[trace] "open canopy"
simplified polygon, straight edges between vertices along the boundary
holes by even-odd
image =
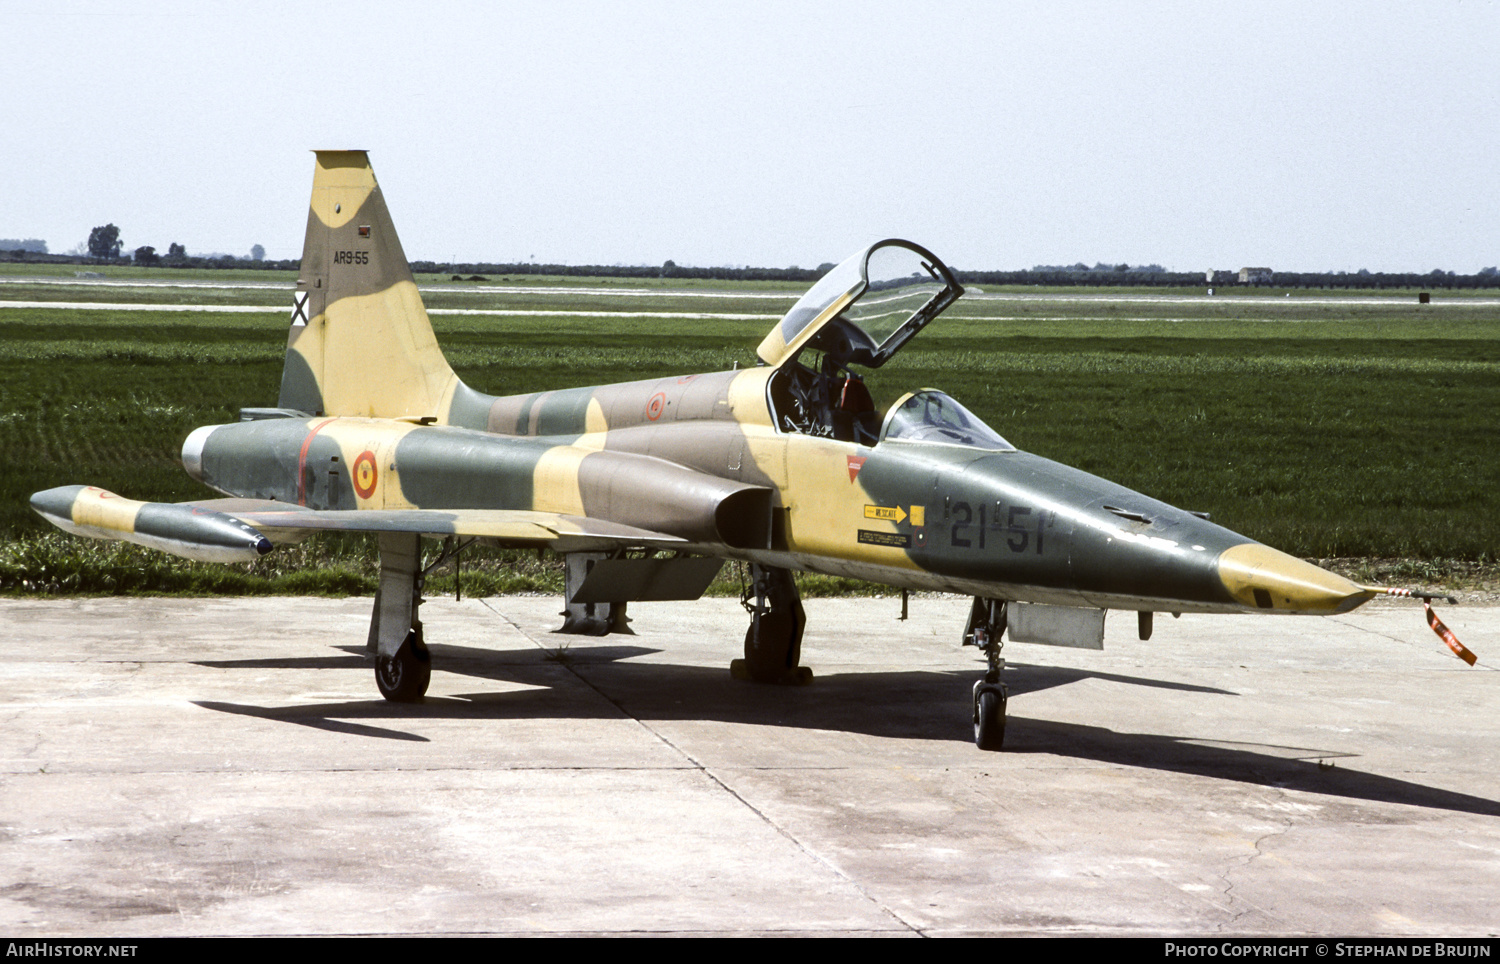
[[[769,365],[779,366],[808,347],[824,352],[838,368],[852,364],[874,369],[882,366],[907,341],[964,293],[949,268],[927,250],[909,241],[890,238],[876,243],[845,260],[825,275],[791,309],[758,347],[758,356]]]

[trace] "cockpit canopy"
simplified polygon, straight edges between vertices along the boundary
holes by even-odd
[[[792,308],[757,348],[760,359],[776,369],[767,383],[767,399],[774,422],[781,431],[872,445],[884,440],[967,446],[996,451],[1014,451],[1013,447],[948,395],[929,389],[903,396],[882,420],[862,376],[849,366],[878,369],[917,333],[964,293],[949,268],[927,250],[909,241],[890,238],[867,247],[828,272]],[[821,355],[821,359],[799,360],[805,348]]]
[[[906,394],[893,405],[886,416],[880,434],[880,442],[897,441],[959,445],[994,451],[1016,451],[1015,447],[954,399],[943,392],[931,389]]]
[[[836,368],[853,364],[874,369],[884,364],[901,346],[964,293],[948,267],[927,250],[909,241],[888,238],[860,251],[827,273],[792,308],[758,346],[758,356],[766,363],[777,367],[808,347],[824,353]]]

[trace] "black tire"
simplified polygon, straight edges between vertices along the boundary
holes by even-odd
[[[396,702],[420,702],[429,686],[431,674],[431,660],[429,651],[416,632],[411,632],[394,657],[377,656],[375,671],[377,686],[381,694],[386,700]]]
[[[1006,720],[1006,700],[1002,693],[994,689],[985,689],[980,692],[975,712],[974,729],[976,747],[986,751],[1000,751],[1003,745]]]
[[[754,622],[747,632],[745,643],[745,665],[751,679],[757,682],[780,682],[790,669],[788,665],[794,626],[792,619],[784,613],[768,612],[762,614],[759,620],[760,634],[756,634]]]

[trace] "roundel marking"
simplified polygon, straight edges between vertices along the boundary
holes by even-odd
[[[374,452],[367,450],[359,455],[355,461],[353,473],[353,485],[356,492],[362,499],[368,499],[372,497],[375,491],[378,479],[378,474]]]
[[[662,414],[665,406],[665,392],[656,392],[648,401],[646,408],[646,414],[648,419],[652,421],[658,420]]]

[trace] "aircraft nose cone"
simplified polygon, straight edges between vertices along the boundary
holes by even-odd
[[[1257,542],[1230,547],[1220,555],[1217,564],[1219,578],[1231,596],[1245,606],[1265,611],[1304,614],[1335,614],[1350,611],[1376,595],[1342,577]]]

